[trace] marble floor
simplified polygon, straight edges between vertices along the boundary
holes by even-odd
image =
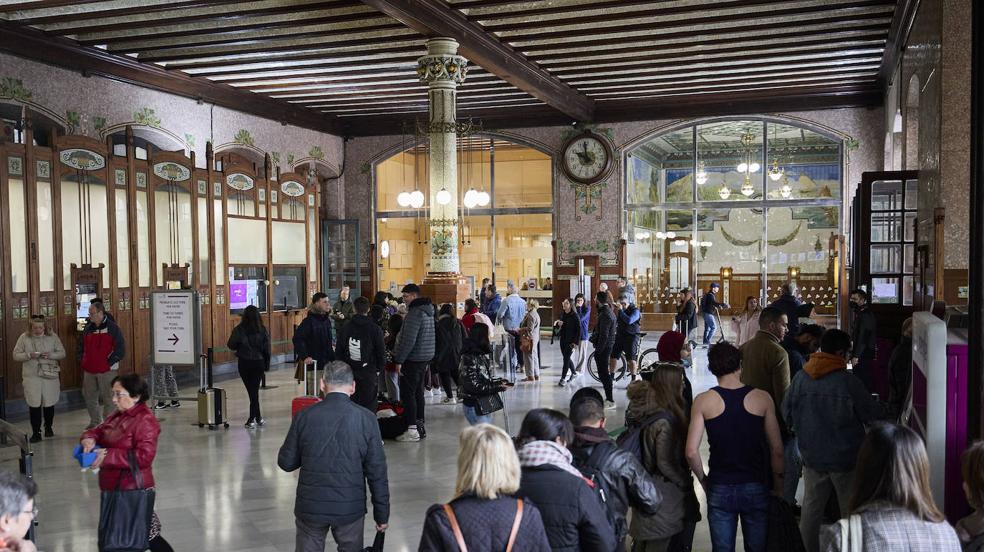
[[[194,402],[158,412],[162,428],[154,470],[157,487],[157,509],[163,524],[163,534],[177,551],[244,552],[293,551],[294,541],[293,505],[298,474],[282,472],[277,466],[277,455],[290,423],[290,401],[300,391],[292,379],[293,367],[284,365],[268,374],[268,385],[279,387],[261,391],[262,409],[268,425],[255,431],[242,428],[248,408],[245,390],[238,379],[218,383],[229,393],[232,427],[220,431],[197,428],[196,409]],[[385,544],[388,551],[416,550],[426,509],[432,504],[451,499],[454,485],[458,433],[466,424],[459,407],[434,404],[440,397],[427,398],[428,438],[420,443],[385,442],[389,470],[392,514]],[[35,474],[40,487],[38,545],[44,552],[96,551],[100,493],[94,473],[81,472],[70,454],[88,420],[84,409],[57,415],[55,422],[56,437],[35,445]],[[561,362],[558,347],[543,344],[544,371],[540,384],[521,384],[504,395],[510,431],[515,434],[525,412],[534,407],[551,407],[566,411],[571,394],[583,385],[601,386],[584,373],[580,381],[562,388],[556,385]],[[715,381],[706,368],[705,351],[699,350],[690,377],[697,393],[711,387]],[[615,385],[618,409],[611,414],[609,428],[621,426],[625,403],[625,380]],[[698,524],[694,551],[710,551],[707,523]],[[3,468],[17,470],[16,461],[1,461]],[[507,419],[499,412],[494,423],[504,427]],[[186,388],[181,395],[194,395],[194,389]],[[371,529],[367,524],[367,544],[371,542]],[[330,538],[327,550],[335,550]]]

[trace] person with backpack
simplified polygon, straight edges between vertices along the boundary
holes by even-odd
[[[617,551],[625,551],[625,539],[628,534],[627,516],[629,507],[633,507],[638,514],[655,514],[662,501],[662,496],[637,458],[630,452],[619,448],[605,430],[606,421],[603,400],[598,392],[592,389],[594,396],[582,396],[571,402],[570,417],[575,429],[575,437],[570,449],[574,458],[573,463],[585,477],[595,483],[601,494],[618,541]]]
[[[351,397],[354,402],[375,413],[377,405],[379,374],[385,370],[386,353],[383,330],[368,316],[370,305],[367,297],[358,297],[354,302],[354,315],[339,329],[336,351],[338,359],[347,362],[352,369],[356,387]]]
[[[633,382],[626,391],[629,401],[625,418],[629,430],[620,437],[620,446],[637,454],[644,467],[663,492],[663,503],[655,516],[641,512],[634,513],[630,533],[637,545],[636,550],[645,552],[669,550],[673,538],[688,547],[692,542],[694,529],[699,516],[699,506],[693,488],[693,482],[687,468],[684,452],[688,419],[684,399],[684,373],[681,366],[675,363],[659,362],[654,368],[648,381]]]
[[[574,429],[569,419],[557,410],[538,408],[528,412],[522,422],[516,444],[522,472],[518,497],[529,499],[537,506],[542,516],[551,550],[555,552],[611,552],[617,549],[615,532],[608,520],[605,508],[594,484],[585,478],[572,463],[573,456],[566,446],[574,442]]]
[[[707,495],[707,515],[713,552],[734,552],[739,518],[742,525],[742,533],[746,552],[765,552],[767,543],[770,491],[777,496],[782,494],[784,470],[783,447],[774,404],[768,393],[742,382],[742,353],[731,344],[725,342],[712,345],[708,352],[709,369],[717,379],[719,385],[695,397],[686,443],[686,459]],[[699,446],[706,430],[708,435],[710,472],[706,476]]]
[[[241,322],[234,329],[226,346],[235,353],[238,361],[238,370],[246,388],[250,403],[249,410],[249,416],[245,424],[246,429],[254,429],[265,424],[260,412],[259,393],[260,385],[263,373],[269,364],[271,356],[271,342],[269,333],[262,323],[262,318],[256,306],[250,305],[244,309]]]
[[[436,354],[432,366],[433,370],[438,376],[446,396],[440,402],[445,405],[457,403],[454,392],[454,382],[459,381],[459,363],[461,358],[462,346],[465,335],[465,329],[457,318],[452,304],[446,303],[441,306],[436,324]],[[460,399],[460,389],[457,397]]]

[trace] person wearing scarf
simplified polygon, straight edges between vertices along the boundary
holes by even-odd
[[[574,429],[569,419],[557,410],[539,408],[530,411],[523,420],[516,442],[522,473],[518,495],[534,502],[540,510],[552,552],[576,552],[582,550],[613,552],[617,546],[615,532],[609,521],[599,490],[572,465],[573,456],[566,446],[574,441]]]

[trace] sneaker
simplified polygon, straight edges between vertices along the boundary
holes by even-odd
[[[157,409],[165,409],[169,407],[169,404],[163,401],[158,401],[152,408],[156,410]]]
[[[427,435],[423,421],[418,420],[416,427],[417,428],[417,432],[420,438],[421,439],[425,439]]]
[[[250,420],[245,423],[245,428],[250,429],[255,429],[259,426],[258,425],[254,420]]]
[[[453,398],[449,397],[445,397],[441,400],[440,404],[445,405],[452,405],[456,404],[456,400]]]
[[[170,407],[175,408],[179,408],[180,406],[180,402],[176,400],[172,400],[170,403]]]
[[[616,403],[613,401],[606,400],[605,403],[605,409],[608,410],[612,410],[616,408]]]
[[[564,378],[561,378],[558,383],[557,385],[560,387],[564,387],[567,382]]]
[[[419,442],[421,438],[417,430],[415,429],[408,429],[406,432],[396,437],[396,442]]]
[[[53,437],[55,436],[53,431],[52,428],[49,427],[45,429],[44,437]]]
[[[37,432],[32,435],[29,440],[32,443],[37,443],[42,441],[42,437],[40,432]]]
[[[265,419],[259,418],[261,419],[256,420],[256,424],[261,427],[265,426],[266,422],[265,423]]]

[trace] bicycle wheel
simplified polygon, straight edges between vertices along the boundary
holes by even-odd
[[[587,357],[586,361],[586,366],[585,368],[588,373],[594,380],[599,382],[601,381],[598,375],[597,370],[597,365],[594,359],[595,351],[591,351],[593,352]]]
[[[658,361],[658,353],[655,348],[651,348],[646,350],[640,355],[638,363],[639,368],[640,372],[647,369]]]
[[[620,360],[619,365],[616,370],[612,375],[613,382],[617,382],[626,377],[628,372],[628,368],[627,357],[622,353],[619,360]]]

